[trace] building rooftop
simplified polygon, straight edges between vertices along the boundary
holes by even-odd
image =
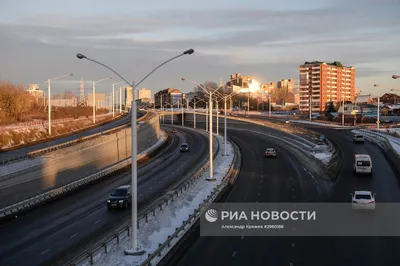
[[[305,65],[309,65],[324,64],[324,63],[328,65],[339,67],[353,67],[351,66],[347,66],[341,65],[343,64],[339,61],[335,61],[330,63],[322,61],[307,61],[303,64]]]

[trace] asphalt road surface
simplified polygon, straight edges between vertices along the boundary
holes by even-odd
[[[337,130],[312,126],[314,130],[318,131],[337,142],[344,156],[339,178],[331,194],[325,197],[319,196],[311,190],[304,194],[301,183],[308,180],[307,174],[303,172],[301,167],[289,153],[263,137],[258,137],[251,133],[242,133],[238,134],[233,130],[228,130],[228,136],[238,143],[243,153],[243,166],[237,181],[228,197],[226,202],[302,202],[306,201],[333,202],[352,202],[349,194],[355,190],[370,190],[377,194],[376,202],[398,202],[400,198],[400,187],[397,176],[379,148],[368,142],[364,144],[352,144],[352,134],[347,130]],[[396,237],[199,237],[178,265],[180,266],[189,265],[281,265],[296,266],[300,265],[309,266],[337,266],[350,265],[355,266],[400,265],[400,239]],[[367,153],[371,155],[374,169],[373,177],[354,177],[352,171],[352,157],[354,153]],[[267,146],[275,146],[278,157],[274,160],[267,160],[261,154]],[[248,125],[248,129],[252,129],[253,125]]]
[[[113,177],[72,194],[61,200],[45,205],[0,226],[0,265],[4,266],[13,265],[40,265],[48,263],[70,248],[102,230],[109,228],[122,219],[130,216],[130,211],[118,210],[109,212],[105,204],[108,196],[116,187],[130,183],[130,172]],[[158,156],[154,158],[147,164],[139,168],[138,179],[139,209],[144,202],[162,195],[166,188],[180,180],[192,171],[208,154],[207,137],[189,130],[179,129],[177,134],[173,135],[173,143]],[[187,153],[180,153],[179,149],[181,142],[188,142],[192,149]],[[170,128],[165,128],[170,132]]]
[[[97,127],[84,131],[74,134],[63,137],[58,138],[44,142],[36,144],[30,146],[22,147],[18,149],[2,152],[0,152],[0,160],[5,160],[8,158],[19,156],[24,156],[26,153],[52,146],[77,139],[83,137],[84,137],[117,127],[127,123],[130,119],[130,113],[121,118]],[[142,115],[138,115],[139,118]]]

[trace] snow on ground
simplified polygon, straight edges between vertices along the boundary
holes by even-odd
[[[396,137],[400,137],[400,128],[389,128],[385,129],[379,129],[380,132],[383,133],[389,134]]]
[[[145,221],[141,221],[139,228],[139,243],[147,252],[145,255],[137,257],[124,255],[124,250],[131,245],[130,239],[126,236],[120,240],[122,244],[110,247],[108,254],[98,254],[94,257],[99,260],[93,265],[102,265],[107,266],[111,265],[120,266],[137,265],[147,259],[149,253],[152,253],[159,247],[157,246],[167,240],[168,236],[172,235],[178,227],[182,226],[182,222],[188,219],[188,216],[193,213],[196,208],[206,199],[221,182],[228,171],[233,159],[233,149],[230,143],[227,144],[227,152],[231,156],[221,156],[224,152],[224,146],[222,137],[218,137],[220,145],[220,149],[216,159],[214,161],[215,166],[214,177],[218,180],[215,182],[209,182],[205,179],[210,176],[208,168],[195,185],[186,191],[179,199],[174,201],[170,206],[166,207],[146,224]],[[88,263],[80,265],[90,265]]]
[[[329,146],[325,145],[315,145],[313,149],[313,151],[312,155],[317,159],[321,161],[325,164],[328,164],[330,161],[332,157],[332,153],[329,149]]]
[[[17,162],[4,165],[0,167],[0,179],[1,181],[1,176],[7,175],[7,174],[21,170],[37,165],[42,164],[45,160],[44,158],[38,157],[38,158],[22,160]]]

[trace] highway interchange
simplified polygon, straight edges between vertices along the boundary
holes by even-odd
[[[398,177],[380,149],[368,141],[364,144],[352,144],[352,132],[346,129],[338,130],[312,125],[301,125],[329,137],[338,144],[343,158],[338,180],[330,191],[319,186],[287,147],[283,147],[264,135],[255,133],[255,131],[277,134],[277,130],[241,121],[228,120],[228,137],[237,143],[243,155],[243,165],[235,185],[226,199],[227,202],[350,202],[349,193],[355,190],[370,190],[377,194],[377,202],[400,202],[400,187]],[[108,212],[105,203],[108,194],[117,186],[129,183],[130,175],[120,174],[72,194],[61,200],[42,206],[10,222],[0,225],[0,265],[39,265],[53,260],[63,255],[76,245],[89,238],[97,232],[106,230],[123,218],[129,218],[125,211]],[[396,238],[369,237],[199,237],[177,265],[287,265],[291,266],[334,265],[400,265],[400,241]],[[207,138],[190,130],[179,130],[177,135],[172,135],[173,141],[165,150],[146,165],[139,168],[139,191],[146,191],[138,196],[142,208],[152,197],[161,195],[171,183],[178,180],[193,170],[193,165],[205,158],[208,150]],[[367,153],[371,155],[374,167],[374,176],[370,178],[353,177],[352,168],[352,157],[354,153]],[[267,147],[275,147],[278,155],[276,159],[267,159],[262,155]],[[191,152],[183,155],[178,152],[179,146],[185,139],[191,147]],[[219,124],[220,133],[223,133],[223,118]],[[197,128],[204,127],[204,123],[198,122]],[[191,122],[185,122],[186,126],[192,126]],[[179,158],[174,158],[172,154],[178,154]],[[258,116],[250,117],[269,120]],[[171,127],[164,126],[169,132]]]
[[[400,202],[400,186],[398,182],[398,177],[387,161],[382,151],[376,146],[368,142],[363,145],[352,143],[352,134],[347,130],[338,130],[313,126],[305,126],[317,131],[334,140],[340,147],[343,159],[338,181],[330,195],[313,194],[311,189],[304,193],[302,182],[309,179],[291,154],[265,138],[241,131],[239,135],[230,122],[228,128],[228,135],[240,146],[243,156],[243,166],[237,181],[226,201],[231,202],[301,202],[310,201],[351,202],[349,194],[355,190],[370,190],[376,193],[378,202]],[[178,265],[277,265],[303,265],[307,266],[318,265],[364,265],[400,265],[400,255],[398,251],[400,247],[400,239],[393,237],[199,237]],[[372,179],[352,176],[352,159],[353,153],[364,152],[371,155],[374,167],[374,175]],[[278,156],[274,161],[262,157],[264,149],[270,146],[276,147]],[[249,130],[254,126],[248,125]]]
[[[130,219],[126,211],[117,211],[108,212],[105,202],[108,196],[116,187],[130,183],[130,172],[114,176],[69,195],[62,199],[35,209],[13,220],[0,225],[0,265],[40,265],[60,257],[71,248],[99,232],[107,230],[122,219]],[[153,158],[146,165],[139,167],[138,178],[139,208],[144,207],[150,199],[159,197],[170,186],[195,170],[206,156],[208,151],[207,138],[202,134],[191,131],[193,130],[182,129],[176,134],[170,134],[173,140],[159,155]],[[188,142],[191,147],[191,151],[187,153],[180,153],[179,149],[181,142]],[[165,127],[168,132],[172,131],[170,127]]]

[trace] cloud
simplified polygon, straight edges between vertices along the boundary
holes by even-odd
[[[87,62],[79,61],[75,58],[76,53],[81,52],[115,68],[127,77],[139,78],[161,62],[189,48],[197,50],[194,55],[180,59],[161,69],[143,85],[156,89],[171,86],[187,86],[175,80],[185,73],[199,81],[222,77],[226,79],[232,73],[255,74],[261,80],[273,81],[288,77],[297,77],[297,66],[305,61],[314,60],[332,61],[337,60],[350,65],[365,65],[365,70],[360,68],[357,72],[360,78],[380,73],[377,64],[399,56],[398,44],[400,40],[400,10],[398,0],[377,1],[373,0],[335,1],[324,1],[331,4],[321,8],[306,8],[307,2],[302,6],[303,10],[270,10],[253,5],[254,8],[233,8],[231,4],[228,8],[175,10],[155,7],[147,11],[133,13],[110,11],[95,15],[83,16],[76,14],[39,14],[0,22],[0,61],[11,63],[6,66],[0,66],[2,77],[6,76],[16,81],[35,82],[73,70],[76,75],[82,75],[90,79],[102,78],[110,75],[108,71]]]

